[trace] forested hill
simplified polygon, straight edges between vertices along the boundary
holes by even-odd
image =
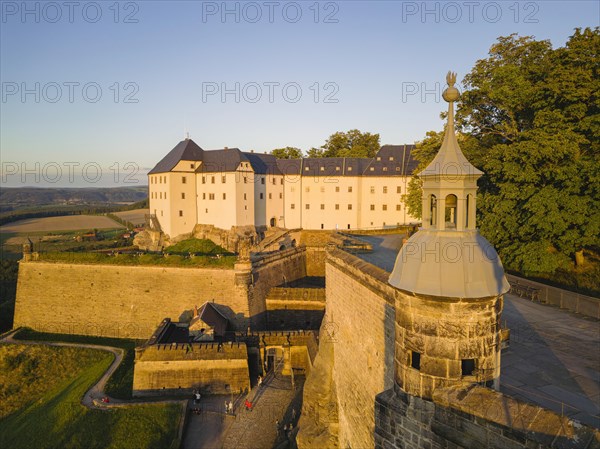
[[[62,205],[88,205],[128,203],[137,202],[141,201],[147,198],[147,186],[136,186],[134,187],[96,188],[41,188],[29,187],[9,188],[3,187],[0,191],[0,203],[3,212],[14,210],[51,205],[57,206]]]

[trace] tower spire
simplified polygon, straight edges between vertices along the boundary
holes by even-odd
[[[458,90],[454,85],[456,81],[456,73],[449,71],[447,74],[446,79],[448,86],[442,94],[443,99],[449,103],[448,107],[447,124],[442,145],[436,156],[430,164],[418,175],[425,181],[425,177],[432,176],[438,177],[443,176],[481,176],[483,173],[471,164],[466,158],[462,152],[455,134],[454,115],[454,102],[460,98],[460,94]]]

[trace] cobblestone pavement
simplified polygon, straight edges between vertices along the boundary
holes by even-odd
[[[295,447],[294,442],[288,441],[283,431],[283,425],[291,422],[292,407],[296,409],[297,413],[295,424],[298,420],[301,407],[301,397],[304,377],[295,377],[295,389],[292,388],[291,376],[283,376],[279,372],[275,375],[272,373],[266,377],[261,387],[256,387],[246,396],[234,397],[235,405],[234,416],[224,414],[224,400],[229,400],[229,396],[217,396],[202,398],[201,405],[202,412],[198,415],[190,415],[184,438],[183,449],[266,449]],[[244,403],[246,397],[253,403],[253,411],[245,410]],[[276,421],[280,423],[278,431]],[[291,440],[296,433],[292,432]]]

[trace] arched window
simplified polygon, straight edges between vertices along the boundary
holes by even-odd
[[[469,224],[470,224],[469,220],[470,206],[471,199],[471,195],[469,194],[466,199],[466,204],[465,223],[465,228],[469,229]]]
[[[446,228],[456,228],[457,218],[457,196],[453,194],[446,195],[445,204],[445,215],[444,213],[445,220],[445,224]]]
[[[430,198],[430,225],[435,226],[437,221],[437,199],[435,195],[431,195]]]

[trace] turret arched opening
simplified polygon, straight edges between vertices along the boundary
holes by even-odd
[[[455,229],[457,224],[457,202],[458,204],[457,196],[453,194],[448,194],[445,199],[445,206],[444,215],[445,227],[449,229]]]
[[[436,196],[432,194],[433,195],[430,195],[429,207],[430,219],[430,225],[434,227],[437,223],[437,200]]]

